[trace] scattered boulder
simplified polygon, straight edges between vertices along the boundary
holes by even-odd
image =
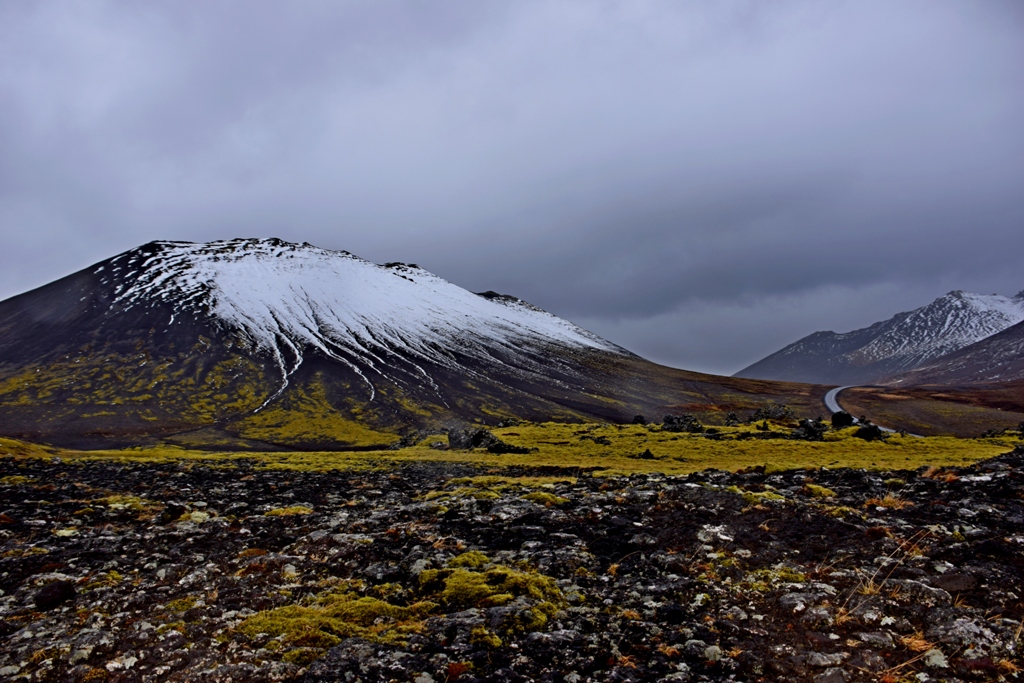
[[[950,572],[932,578],[930,583],[937,588],[954,593],[973,589],[977,583],[976,579],[970,574],[957,572]]]
[[[508,444],[487,430],[482,428],[474,429],[452,430],[447,431],[450,450],[471,450],[475,448],[483,448],[493,454],[523,454],[534,452],[535,449]]]
[[[856,423],[856,419],[850,413],[841,410],[832,414],[831,419],[831,426],[835,429],[843,429],[852,426]]]
[[[171,502],[166,505],[160,515],[159,520],[161,523],[166,524],[176,521],[186,512],[187,508],[183,505]]]
[[[704,431],[703,425],[692,414],[684,414],[682,415],[666,415],[663,419],[662,426],[662,430],[672,432],[677,432],[700,433]]]
[[[75,598],[76,592],[73,581],[68,580],[57,580],[46,584],[34,595],[34,603],[39,610],[44,611],[48,611],[55,608],[66,602]]]
[[[805,419],[800,421],[799,426],[791,432],[791,438],[798,440],[811,441],[824,441],[824,434],[828,431],[828,427],[820,418],[816,420]]]
[[[748,418],[747,422],[755,422],[761,420],[784,421],[791,421],[796,419],[796,414],[787,404],[780,404],[773,401],[769,401],[759,408]]]
[[[447,431],[447,435],[450,449],[455,450],[470,450],[476,448],[484,448],[499,440],[492,433],[485,429],[481,428],[473,429],[451,429]]]
[[[853,436],[868,441],[885,441],[885,434],[879,426],[866,422],[854,432]]]

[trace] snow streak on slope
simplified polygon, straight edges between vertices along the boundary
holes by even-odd
[[[429,384],[433,382],[420,363],[426,361],[451,367],[456,364],[453,353],[494,363],[495,351],[512,356],[521,355],[525,348],[539,350],[555,345],[625,354],[624,350],[572,324],[513,297],[474,294],[417,267],[403,264],[377,265],[349,254],[275,240],[249,239],[206,243],[155,242],[112,259],[107,273],[115,287],[116,303],[128,308],[160,302],[171,306],[176,316],[210,317],[219,325],[240,334],[251,347],[276,359],[286,381],[302,362],[309,347],[352,368],[374,390],[366,370],[387,376],[397,362]]]

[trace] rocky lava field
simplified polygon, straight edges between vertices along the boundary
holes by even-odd
[[[165,464],[1,458],[0,478],[0,679],[42,681],[544,681],[574,683],[589,681],[973,681],[1017,678],[1024,598],[1024,448],[969,468],[904,472],[817,469],[770,473],[706,471],[683,477],[650,475],[610,478],[574,471],[487,471],[451,464],[419,464],[374,471],[308,472],[260,469],[248,461]]]

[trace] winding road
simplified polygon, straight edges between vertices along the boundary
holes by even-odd
[[[857,385],[847,385],[834,388],[828,391],[824,398],[824,402],[828,410],[834,413],[842,411],[849,412],[844,410],[838,402],[838,397],[839,393],[846,389],[854,388]],[[895,433],[896,430],[877,425],[883,432]],[[913,434],[907,434],[911,436],[919,437],[919,435]],[[855,422],[860,422],[855,417]]]
[[[855,385],[847,385],[834,388],[827,392],[824,398],[824,402],[828,410],[834,413],[844,411],[837,401],[837,397],[839,393],[846,389],[852,388]]]

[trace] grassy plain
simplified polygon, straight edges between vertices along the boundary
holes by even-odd
[[[920,387],[897,390],[879,387],[855,387],[842,392],[842,406],[855,415],[867,415],[877,423],[923,435],[937,435],[978,436],[991,429],[1016,428],[1024,419],[1021,401],[1024,396],[1024,383],[1008,383],[1001,387],[976,389],[943,387],[937,388]]]
[[[0,438],[0,456],[59,458],[72,461],[101,460],[151,462],[193,461],[230,467],[234,459],[256,460],[268,468],[313,470],[385,468],[414,461],[465,463],[498,469],[509,467],[558,467],[609,475],[654,472],[681,475],[710,468],[733,471],[760,465],[769,470],[827,467],[847,467],[885,470],[966,465],[1010,451],[1020,441],[1014,437],[964,439],[945,436],[920,438],[892,435],[884,441],[867,441],[854,437],[855,428],[828,432],[821,443],[786,439],[791,428],[773,424],[767,433],[749,425],[718,428],[713,435],[664,431],[657,425],[527,423],[492,431],[507,443],[537,450],[524,454],[493,454],[479,448],[471,451],[444,450],[448,440],[443,434],[428,436],[415,445],[397,450],[256,452],[250,451],[201,451],[170,445],[109,450],[75,451]]]

